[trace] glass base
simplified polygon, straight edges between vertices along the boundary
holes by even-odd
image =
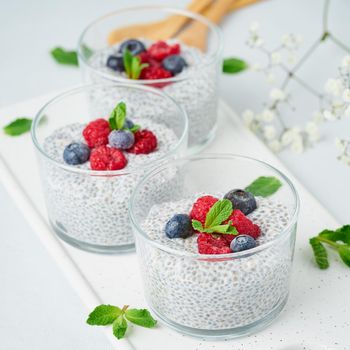
[[[93,244],[84,242],[73,238],[62,232],[62,230],[50,220],[50,223],[53,229],[57,236],[65,242],[72,246],[82,250],[94,253],[103,254],[119,254],[131,252],[135,251],[135,243],[120,245],[114,245],[110,246]]]
[[[286,304],[288,299],[288,294],[284,299],[275,306],[269,314],[262,318],[248,325],[229,329],[220,329],[216,330],[200,329],[184,326],[172,321],[160,314],[151,306],[150,308],[152,312],[160,322],[169,327],[182,334],[187,335],[205,340],[224,340],[236,338],[250,335],[255,333],[265,328],[273,322],[281,312]]]
[[[196,143],[192,144],[190,142],[189,145],[186,155],[194,155],[199,153],[204,150],[207,146],[209,146],[214,139],[216,134],[217,128],[217,123],[212,129],[205,139],[200,143]]]

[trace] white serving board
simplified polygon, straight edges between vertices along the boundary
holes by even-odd
[[[281,163],[257,138],[242,125],[238,117],[222,100],[220,106],[218,131],[215,139],[205,152],[234,153],[251,156],[268,162],[285,172],[295,184],[301,199],[301,205],[291,286],[290,298],[282,315],[268,328],[254,335],[234,340],[216,342],[200,340],[182,335],[171,330],[160,324],[156,329],[151,330],[138,327],[132,328],[125,339],[118,341],[112,336],[110,328],[87,327],[87,332],[97,332],[103,330],[116,349],[125,350],[176,350],[220,350],[224,349],[245,350],[309,350],[350,349],[350,324],[349,320],[350,270],[343,265],[335,255],[331,253],[331,266],[327,271],[322,271],[315,267],[308,241],[309,237],[326,228],[335,228],[339,225],[335,220],[285,168]],[[114,256],[98,255],[78,250],[58,240],[51,231],[47,221],[45,207],[37,167],[36,159],[29,134],[14,138],[0,135],[0,179],[42,242],[88,308],[92,309],[101,302],[120,305],[128,303],[136,307],[146,307],[135,253]],[[1,127],[17,116],[26,115],[34,115],[40,107],[55,94],[51,94],[0,109]]]

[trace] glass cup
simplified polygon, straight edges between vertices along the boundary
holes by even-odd
[[[191,153],[200,151],[214,136],[217,119],[218,95],[218,82],[222,67],[222,36],[219,28],[204,17],[188,11],[167,8],[159,6],[150,6],[148,7],[136,7],[123,9],[106,15],[92,22],[82,33],[79,40],[78,49],[79,65],[82,71],[84,82],[99,82],[103,81],[116,82],[128,82],[135,85],[146,85],[159,88],[171,96],[187,110],[189,121],[189,149]],[[174,17],[199,28],[199,30],[207,33],[205,49],[201,50],[190,45],[185,45],[185,39],[173,37],[164,37],[165,32],[163,31],[149,33],[145,31],[141,38],[134,38],[142,40],[148,45],[157,40],[165,39],[171,42],[179,42],[182,46],[182,53],[188,64],[188,68],[179,74],[171,78],[152,80],[141,79],[137,80],[127,79],[125,75],[111,70],[106,66],[107,58],[118,51],[119,43],[110,44],[110,36],[113,31],[128,26],[158,22]]]
[[[64,93],[49,101],[37,114],[33,122],[31,134],[37,152],[49,220],[54,231],[60,238],[72,245],[85,250],[102,253],[114,253],[128,251],[134,249],[134,240],[127,212],[128,200],[135,185],[146,171],[165,160],[178,156],[186,151],[188,132],[188,123],[186,113],[172,98],[158,90],[147,87],[123,84],[93,85],[80,87]],[[73,141],[84,142],[81,132],[83,125],[94,119],[107,117],[121,99],[127,105],[127,115],[135,124],[150,123],[157,126],[157,130],[152,130],[158,138],[158,151],[145,155],[125,155],[128,159],[128,165],[124,169],[112,171],[92,171],[87,163],[79,167],[68,165],[63,160],[63,149]],[[55,140],[51,139],[54,133]]]
[[[299,201],[296,190],[288,178],[275,168],[261,161],[245,157],[226,154],[215,154],[187,158],[173,161],[154,169],[143,178],[135,188],[130,200],[129,212],[136,242],[136,248],[144,284],[145,295],[148,303],[155,315],[168,326],[182,333],[194,336],[208,338],[228,338],[251,334],[271,323],[282,310],[287,301],[295,241]],[[260,214],[255,213],[262,231],[260,243],[254,248],[244,251],[227,254],[209,255],[197,254],[197,236],[184,239],[170,240],[163,233],[166,222],[175,214],[189,212],[195,198],[204,194],[217,195],[221,197],[230,190],[236,188],[244,188],[259,176],[273,176],[279,179],[283,186],[269,198],[256,197]],[[184,248],[188,239],[194,239],[192,249]],[[265,235],[269,228],[269,236]]]

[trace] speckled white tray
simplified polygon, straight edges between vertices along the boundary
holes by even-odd
[[[333,228],[338,226],[337,222],[283,166],[277,158],[251,133],[242,126],[237,116],[221,101],[218,133],[213,143],[207,148],[208,152],[235,153],[247,155],[264,160],[274,165],[289,175],[296,185],[301,198],[301,205],[290,297],[284,312],[270,327],[252,336],[236,340],[215,342],[203,341],[178,334],[162,325],[153,330],[133,328],[129,337],[121,341],[114,340],[110,329],[87,327],[86,332],[104,331],[116,349],[125,350],[177,350],[221,350],[225,349],[242,350],[309,350],[350,349],[350,324],[348,295],[350,295],[350,270],[337,261],[336,255],[331,257],[332,263],[329,270],[322,271],[315,267],[307,238],[326,227]],[[140,277],[135,253],[117,256],[106,256],[87,253],[71,247],[60,241],[52,234],[47,222],[45,209],[34,152],[29,135],[13,138],[0,135],[0,179],[11,195],[36,233],[89,309],[102,302],[114,304],[128,303],[141,307],[145,305]],[[54,94],[52,94],[4,108],[0,111],[1,119],[0,128],[16,116],[23,115],[33,115]]]

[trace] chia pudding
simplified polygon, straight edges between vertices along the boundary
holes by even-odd
[[[45,154],[45,157],[39,157],[49,218],[54,229],[60,237],[72,244],[88,250],[103,252],[114,252],[132,249],[134,240],[127,213],[128,200],[136,184],[148,169],[154,164],[175,155],[174,150],[181,151],[186,145],[186,121],[180,110],[168,105],[166,110],[145,104],[143,109],[134,114],[141,106],[128,104],[121,100],[117,101],[107,115],[86,123],[86,116],[77,117],[76,98],[82,94],[89,111],[97,112],[95,106],[91,105],[90,95],[97,96],[107,89],[111,92],[129,91],[130,87],[112,85],[108,88],[104,86],[86,87],[75,90],[71,114],[67,110],[67,117],[63,114],[60,121],[61,108],[54,106],[53,110],[47,108],[46,113],[47,123],[36,124],[37,141],[40,145],[40,155]],[[174,122],[168,123],[161,118],[167,114],[173,116]],[[136,88],[135,95],[141,92],[153,94],[149,89],[145,92],[142,88]],[[57,101],[66,102],[64,98]]]
[[[214,64],[211,57],[197,48],[186,45],[176,40],[158,41],[153,41],[142,38],[140,39],[132,39],[92,52],[82,66],[84,73],[84,79],[91,82],[99,82],[107,80],[121,81],[126,79],[134,84],[139,83],[161,89],[175,99],[187,112],[189,120],[189,147],[204,145],[213,135],[217,119],[218,81],[221,61],[217,60]],[[143,68],[137,78],[126,72],[124,55],[126,48],[130,48],[130,52],[148,67]]]
[[[252,170],[259,174],[252,161],[243,157],[226,155],[205,155],[190,158],[172,163],[148,174],[138,185],[132,197],[130,211],[147,302],[159,319],[182,333],[202,337],[224,338],[245,335],[268,324],[281,312],[288,298],[290,274],[294,248],[296,225],[292,224],[295,219],[295,203],[290,191],[289,183],[282,184],[276,177],[252,177]],[[266,181],[274,182],[275,187],[269,194],[256,188]],[[236,189],[232,183],[246,187],[248,179],[254,180],[247,190]],[[226,192],[202,192],[204,188],[226,189]],[[157,186],[157,179],[163,179],[162,184]],[[201,191],[191,192],[192,187]],[[255,196],[249,191],[255,191]]]

